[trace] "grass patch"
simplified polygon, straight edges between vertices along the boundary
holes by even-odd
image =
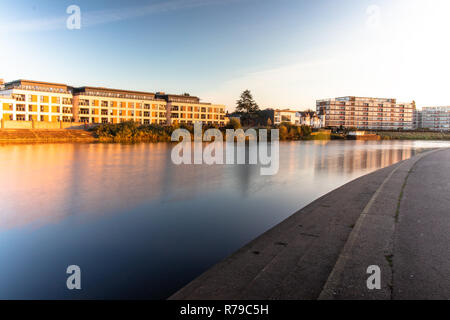
[[[376,133],[384,140],[450,140],[450,132],[425,132],[403,131],[396,132],[394,131],[381,131]]]

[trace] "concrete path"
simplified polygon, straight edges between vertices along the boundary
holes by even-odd
[[[290,299],[402,299],[414,297],[418,289],[424,297],[449,298],[448,271],[448,240],[449,222],[448,209],[450,178],[448,169],[450,150],[425,152],[412,158],[358,179],[328,194],[304,208],[209,270],[173,295],[170,299]],[[367,268],[372,265],[380,266],[381,274],[381,290],[368,290],[366,282],[368,277]],[[424,189],[435,195],[431,198],[424,199]],[[434,213],[424,216],[423,211],[424,206]],[[447,175],[428,172],[446,170]],[[414,205],[409,201],[412,197],[421,205]],[[428,289],[421,291],[424,281],[428,283]],[[447,202],[437,202],[443,196]],[[440,162],[447,162],[444,166],[436,165]],[[416,285],[416,289],[409,285],[410,281]],[[416,175],[418,168],[425,171]],[[429,247],[437,244],[434,251]],[[414,184],[425,184],[419,187]]]
[[[450,299],[450,150],[434,153],[416,163],[407,180],[399,212],[399,222],[396,229],[394,247],[394,271],[393,282],[394,286],[393,299]]]

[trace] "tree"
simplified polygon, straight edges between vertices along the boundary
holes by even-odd
[[[231,118],[228,126],[230,128],[236,130],[241,128],[241,124],[239,120],[240,119],[235,118]]]
[[[240,99],[237,101],[237,105],[236,110],[238,112],[254,113],[258,111],[259,111],[259,107],[253,99],[251,92],[249,90],[245,90],[241,95]]]

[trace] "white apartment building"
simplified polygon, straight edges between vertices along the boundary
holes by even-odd
[[[298,111],[293,111],[289,109],[285,109],[281,110],[280,109],[276,109],[275,111],[274,109],[274,120],[273,125],[278,125],[284,122],[290,123],[294,125],[299,125],[301,122],[301,113]]]
[[[118,123],[126,121],[132,121],[144,124],[192,124],[196,122],[213,125],[224,126],[226,122],[224,105],[200,102],[200,98],[186,94],[180,95],[136,91],[98,87],[72,87],[64,84],[25,80],[21,79],[4,84],[0,81],[0,119],[19,121],[58,122],[78,122],[87,124],[112,123]]]
[[[26,121],[65,121],[69,122],[73,120],[72,99],[72,94],[67,86],[63,84],[50,83],[44,82],[36,82],[24,80],[19,80],[10,83],[6,83],[0,92],[0,100],[2,112],[1,117],[7,120]]]
[[[388,98],[373,98],[363,97],[348,96],[332,99],[318,100],[316,105],[318,114],[323,120],[322,125],[326,127],[354,127],[359,129],[394,130],[400,129],[409,130],[413,130],[413,117],[415,106],[415,102],[403,103],[398,103],[396,99]]]
[[[443,106],[441,107],[423,107],[421,113],[421,118],[420,127],[429,129],[435,131],[450,131],[450,106]]]

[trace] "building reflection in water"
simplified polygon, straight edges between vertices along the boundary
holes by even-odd
[[[0,211],[2,218],[0,227],[4,229],[48,218],[54,222],[67,215],[88,214],[104,214],[110,211],[123,211],[142,202],[155,201],[163,202],[189,200],[216,192],[238,191],[239,198],[254,197],[263,190],[270,190],[275,198],[284,187],[284,193],[292,193],[286,188],[299,189],[316,188],[318,184],[329,184],[334,185],[333,181],[337,176],[353,178],[411,157],[420,150],[411,142],[366,142],[362,141],[350,142],[335,142],[319,141],[306,143],[290,142],[280,144],[280,170],[276,176],[260,176],[259,166],[241,165],[186,165],[176,166],[171,163],[170,155],[171,149],[169,144],[59,144],[7,145],[0,147],[0,160],[3,168],[0,174],[2,197]]]

